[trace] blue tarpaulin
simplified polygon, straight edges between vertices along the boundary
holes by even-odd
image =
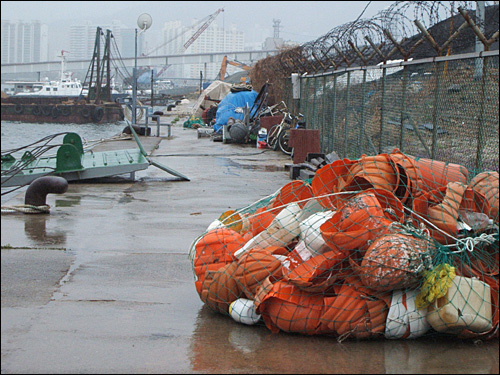
[[[251,109],[258,94],[257,91],[250,91],[230,92],[220,101],[216,114],[216,121],[213,127],[215,132],[221,132],[223,125],[226,125],[229,118],[232,117],[236,120],[237,119],[244,120],[244,112],[240,111],[236,112],[237,107],[243,109],[248,105],[248,108]],[[252,111],[255,112],[256,108]],[[249,114],[253,116],[253,113]]]

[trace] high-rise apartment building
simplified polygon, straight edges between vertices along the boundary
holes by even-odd
[[[90,21],[86,21],[79,25],[74,25],[70,27],[70,54],[67,59],[76,60],[90,60],[93,55],[96,37],[97,28],[100,27],[104,35],[106,35],[106,30],[111,30],[114,38],[113,47],[115,43],[119,50],[121,57],[134,57],[135,49],[135,30],[127,27],[117,20],[113,20],[110,25],[97,25]],[[142,54],[143,39],[140,35],[138,38],[138,55]],[[101,51],[103,51],[104,45],[102,42],[102,46]]]
[[[201,25],[191,28],[183,27],[180,21],[171,21],[164,24],[163,33],[163,44],[161,52],[167,55],[172,54],[191,54],[240,51],[244,51],[244,33],[237,30],[234,24],[228,29],[221,28],[215,23],[210,24],[186,50],[184,46],[198,30]],[[208,64],[189,64],[178,66],[172,66],[168,68],[164,75],[169,77],[182,78],[200,78],[200,70],[206,79],[210,80],[215,79],[220,69],[220,64],[214,63]],[[228,66],[228,73],[231,73],[234,68]]]
[[[37,20],[28,22],[24,21],[16,21],[2,20],[1,33],[1,63],[23,63],[48,61],[48,26]]]

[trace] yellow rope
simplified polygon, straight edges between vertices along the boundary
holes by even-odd
[[[452,283],[452,282],[456,275],[455,268],[445,263],[437,266],[432,270],[423,272],[424,282],[420,291],[416,297],[416,305],[418,309],[426,308],[437,299],[443,297],[447,292]]]

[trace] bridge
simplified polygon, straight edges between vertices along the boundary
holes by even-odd
[[[247,51],[225,52],[194,54],[164,55],[158,56],[137,56],[137,67],[188,64],[199,64],[212,63],[221,64],[225,55],[228,59],[243,62],[250,65],[263,58],[275,55],[280,51],[277,50],[257,50],[253,51]],[[51,72],[60,72],[61,66],[61,61],[49,61],[45,62],[41,62],[10,64],[1,64],[1,75],[2,81],[9,80],[33,79],[32,74],[42,75]],[[71,72],[82,71],[87,71],[91,60],[67,60],[65,63],[66,70]],[[122,58],[124,65],[131,70],[134,66],[135,61],[134,56],[130,58]],[[31,76],[31,78],[26,77]]]

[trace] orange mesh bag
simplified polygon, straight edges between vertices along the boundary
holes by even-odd
[[[238,281],[246,297],[253,300],[255,298],[256,290],[262,283],[264,279],[271,276],[281,278],[281,271],[282,263],[272,254],[284,254],[288,252],[286,249],[274,247],[268,248],[259,248],[257,247],[250,250],[241,256],[238,262],[238,267],[234,275]]]
[[[316,293],[326,291],[336,283],[344,275],[344,271],[342,267],[342,263],[346,258],[346,254],[336,249],[312,257],[304,261],[294,254],[289,255],[288,262],[284,262],[283,273],[284,280],[294,285],[303,290]]]
[[[408,180],[408,185],[413,197],[417,197],[422,193],[444,187],[451,182],[460,182],[466,185],[468,176],[468,169],[458,164],[448,163],[436,160],[415,157],[410,155],[405,155],[396,148],[389,156],[397,166],[401,167],[400,171],[405,175]]]
[[[267,289],[264,285],[259,291],[261,295],[256,298],[255,304],[257,313],[261,314],[266,326],[274,333],[278,333],[281,330],[286,332],[301,333],[309,335],[317,334],[323,303],[323,299],[322,295],[315,295],[301,290],[295,286],[282,281],[278,281],[268,285]]]
[[[378,238],[370,245],[363,258],[360,266],[354,266],[362,282],[367,287],[379,291],[388,291],[407,288],[416,286],[419,282],[419,273],[425,269],[431,266],[430,253],[430,241],[403,234],[396,233],[392,234],[388,234]]]
[[[306,203],[308,199],[312,198],[313,194],[312,188],[307,182],[299,180],[295,180],[289,183],[288,183],[281,188],[274,198],[270,201],[268,205],[268,209],[272,209],[276,208],[278,210],[272,210],[273,214],[277,214],[281,208],[286,205],[293,202],[297,202],[302,209]]]
[[[403,202],[407,200],[409,193],[405,187],[401,188],[399,170],[387,154],[380,154],[375,156],[368,156],[364,155],[359,159],[358,163],[353,165],[350,169],[350,172],[354,178],[350,185],[352,187],[347,189],[352,190],[357,186],[363,190],[370,188],[382,189],[387,190],[397,195],[400,195]]]
[[[425,193],[418,197],[413,201],[414,219],[418,222],[423,222],[427,227],[433,238],[440,243],[444,245],[454,243],[458,233],[458,222],[460,211],[471,213],[484,213],[489,212],[490,208],[488,202],[483,195],[461,183],[456,182],[452,182],[445,187]],[[438,228],[437,229],[424,220],[427,220]],[[447,232],[450,236],[446,235]]]
[[[216,270],[233,261],[233,256],[234,252],[242,247],[246,242],[240,234],[228,228],[218,228],[209,231],[202,237],[197,242],[195,246],[194,271],[196,278],[195,284],[198,294],[201,295],[202,284],[207,270]]]
[[[390,230],[391,223],[395,221],[402,222],[404,218],[403,204],[391,192],[381,189],[369,189],[357,194],[352,198],[337,212],[329,219],[321,225],[320,230],[325,241],[331,248],[337,248],[342,251],[350,251],[355,249],[362,250],[367,248],[367,241],[372,240]]]
[[[266,229],[271,223],[275,219],[276,213],[270,211],[265,207],[261,207],[256,210],[254,214],[249,216],[250,227],[252,235],[255,236]]]
[[[312,180],[312,191],[314,196],[322,206],[328,209],[335,209],[339,206],[343,205],[345,201],[342,195],[329,195],[329,194],[342,192],[347,185],[351,182],[353,177],[349,169],[358,162],[347,159],[340,159],[342,160],[337,160],[317,170]]]
[[[228,313],[229,305],[243,295],[235,276],[235,272],[237,268],[237,262],[233,262],[227,264],[216,271],[208,271],[202,285],[201,300],[214,310],[223,313]]]
[[[498,223],[499,221],[499,172],[487,171],[477,174],[471,181],[469,185],[471,188],[483,194],[488,201],[490,206],[489,217]]]
[[[321,333],[337,335],[341,338],[346,338],[351,335],[356,338],[367,338],[384,336],[385,328],[385,324],[389,310],[391,293],[377,293],[363,286],[358,277],[348,277],[340,288],[337,296],[329,297],[324,297],[324,308],[320,320],[320,325],[319,329]]]

